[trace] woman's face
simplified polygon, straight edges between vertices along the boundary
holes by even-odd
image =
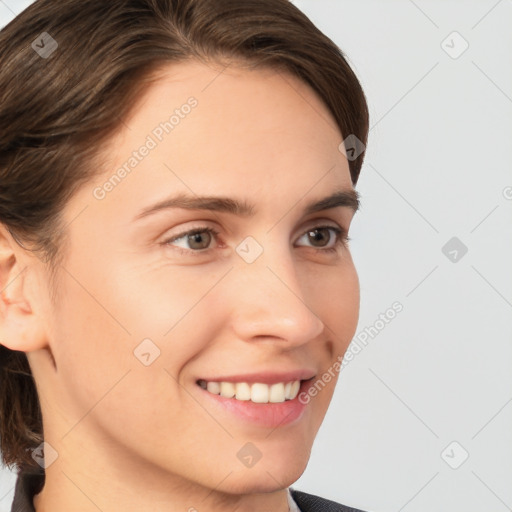
[[[350,203],[308,213],[308,206],[339,191],[353,192],[347,159],[338,148],[343,138],[327,108],[307,85],[290,75],[268,70],[215,69],[193,62],[170,66],[161,80],[152,86],[110,145],[103,174],[80,189],[64,209],[69,239],[59,278],[57,301],[49,309],[48,343],[56,363],[56,372],[49,364],[35,368],[43,406],[46,440],[59,452],[58,464],[80,465],[83,472],[108,468],[114,474],[133,475],[134,480],[177,477],[228,493],[269,492],[296,482],[306,467],[313,441],[330,403],[338,373],[333,371],[355,333],[359,310],[359,283],[349,249],[338,241],[337,228],[348,230],[355,211]],[[243,400],[248,386],[238,386],[240,400],[214,394],[216,383],[201,387],[200,379],[210,382],[226,381],[279,384],[270,388],[255,385],[253,399],[264,401],[268,388],[277,403],[266,404]],[[299,389],[302,393],[330,370],[331,379],[303,406],[298,398],[281,402],[283,383],[315,377]],[[211,200],[203,208],[171,207],[151,208],[178,195],[188,196],[191,206],[203,196],[228,198],[230,203]],[[222,394],[229,394],[231,385],[221,384]],[[231,207],[235,201],[245,208],[240,212]],[[39,363],[31,353],[31,365]]]

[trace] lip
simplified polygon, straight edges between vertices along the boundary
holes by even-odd
[[[299,391],[295,399],[277,403],[255,403],[249,400],[245,401],[224,397],[211,393],[197,384],[196,387],[201,398],[208,403],[208,408],[213,408],[216,416],[234,418],[246,425],[275,429],[279,427],[292,426],[301,421],[309,406],[309,402],[303,403],[298,400],[301,394],[308,389],[313,377],[306,380],[292,378],[297,376],[297,372],[293,372],[291,380],[301,380]],[[287,382],[278,379],[289,378],[290,374],[279,373],[276,381],[276,375],[266,374],[265,378],[272,381],[266,383]],[[257,380],[251,382],[262,382],[262,374],[258,374]],[[231,376],[233,379],[246,378],[250,375],[240,376]],[[225,381],[223,376],[221,381],[234,382],[230,380]],[[235,380],[237,382],[248,382],[243,380]],[[254,377],[255,373],[249,376]]]
[[[283,382],[284,383],[290,382],[298,380],[302,381],[311,379],[316,375],[316,371],[304,368],[295,370],[274,372],[270,371],[225,376],[203,377],[196,380],[196,384],[200,380],[204,380],[208,382],[227,382],[240,383],[245,382],[250,384],[255,383],[274,384]]]

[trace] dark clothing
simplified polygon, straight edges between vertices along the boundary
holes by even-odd
[[[33,501],[33,497],[42,490],[44,484],[45,476],[43,469],[40,473],[19,473],[16,483],[14,499],[12,505],[11,512],[35,512]],[[348,507],[326,499],[300,491],[294,489],[289,487],[293,499],[299,508],[301,512],[364,512],[357,509]]]
[[[365,512],[358,509],[346,506],[333,501],[300,491],[290,488],[291,493],[294,500],[298,506],[301,512]]]
[[[43,469],[38,473],[29,473],[19,472],[18,477],[16,481],[14,498],[12,503],[11,512],[35,512],[33,504],[33,496],[41,491],[43,487],[45,479],[45,474]]]

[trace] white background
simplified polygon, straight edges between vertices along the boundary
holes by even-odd
[[[370,104],[371,129],[365,162],[358,185],[362,206],[351,226],[351,248],[361,282],[361,312],[357,336],[370,327],[398,300],[404,310],[376,334],[342,371],[332,405],[320,430],[307,471],[292,487],[371,512],[429,512],[433,511],[498,512],[512,509],[512,199],[512,133],[512,0],[297,0],[293,1],[343,50],[361,81]],[[6,470],[0,472],[0,512],[10,512],[15,476]],[[0,27],[32,2],[0,0]],[[453,236],[467,247],[467,253],[453,262],[441,250]]]

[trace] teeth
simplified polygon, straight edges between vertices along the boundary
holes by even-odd
[[[296,397],[299,391],[300,385],[300,381],[294,381],[290,389],[290,395],[294,398]]]
[[[220,395],[227,398],[231,398],[235,396],[236,392],[235,386],[233,383],[229,382],[221,382],[220,385]]]
[[[274,403],[279,402],[284,402],[285,400],[284,386],[286,386],[282,383],[278,383],[270,386],[269,391],[269,401]]]
[[[251,401],[257,403],[268,403],[269,399],[269,386],[265,384],[261,383],[254,383],[251,387]]]
[[[235,396],[237,400],[242,400],[246,401],[251,400],[251,387],[246,383],[237,383],[236,386],[236,394]]]
[[[216,382],[208,382],[206,386],[206,389],[211,393],[215,394],[219,394],[220,392],[220,383]]]
[[[206,382],[200,379],[199,385],[211,393],[215,394],[228,398],[233,398],[243,401],[251,401],[255,403],[278,403],[293,399],[297,396],[300,386],[301,380],[284,383],[278,383],[269,385],[262,383],[254,383],[251,385],[244,382],[240,383],[224,382]]]

